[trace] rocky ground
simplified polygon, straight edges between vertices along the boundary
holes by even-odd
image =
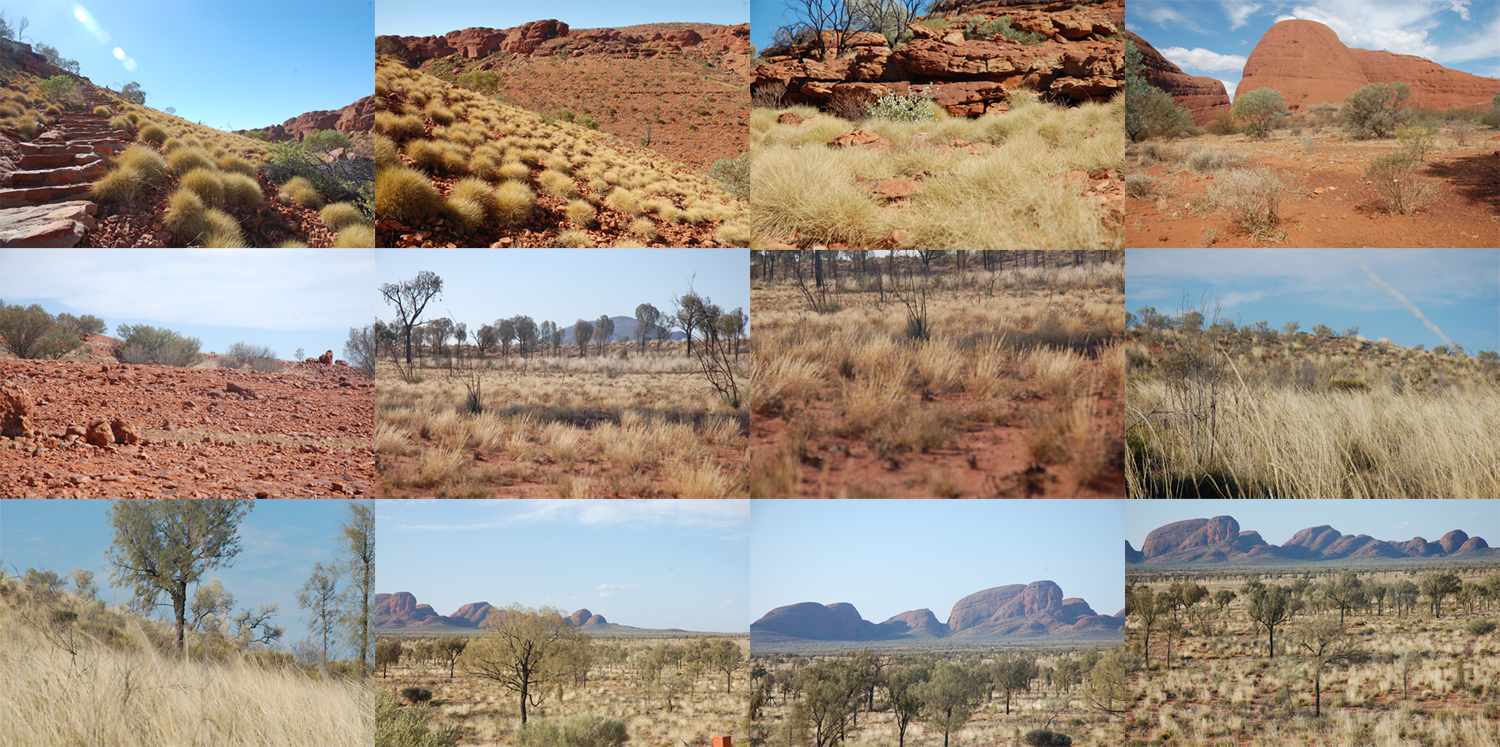
[[[374,460],[370,450],[374,410],[374,384],[347,366],[314,362],[286,363],[281,373],[121,364],[105,356],[54,361],[0,360],[0,380],[5,381],[0,405],[0,498],[302,498],[372,496]]]

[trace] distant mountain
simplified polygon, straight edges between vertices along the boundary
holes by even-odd
[[[414,595],[408,592],[376,593],[372,610],[372,626],[378,630],[431,629],[438,632],[445,628],[464,628],[475,629],[485,627],[492,605],[486,602],[465,604],[449,616],[438,615],[430,605],[418,603]],[[579,609],[567,618],[573,626],[587,632],[645,632],[651,630],[612,623],[587,609]],[[687,632],[673,628],[663,632]]]
[[[619,341],[636,340],[635,334],[638,326],[636,319],[632,316],[616,316],[611,318],[615,325],[611,339]],[[563,327],[563,345],[574,345],[573,327],[576,322],[576,318]],[[680,331],[672,331],[666,339],[671,340],[683,340],[686,336]],[[597,342],[597,336],[590,340],[591,345]],[[597,317],[586,320],[592,323],[596,321]],[[557,322],[561,326],[564,322]]]
[[[1193,519],[1176,522],[1156,528],[1149,533],[1140,551],[1135,550],[1126,542],[1126,563],[1319,561],[1341,559],[1394,559],[1452,557],[1500,557],[1500,550],[1490,547],[1483,538],[1469,536],[1461,530],[1450,531],[1435,543],[1419,537],[1403,542],[1379,540],[1367,535],[1346,535],[1326,525],[1299,530],[1285,545],[1268,544],[1256,531],[1241,531],[1238,522],[1231,516],[1220,516],[1209,519]]]
[[[1118,631],[1124,624],[1123,616],[1098,615],[1082,598],[1064,598],[1059,585],[1045,579],[1026,585],[1015,584],[983,590],[957,601],[946,623],[940,622],[930,610],[922,609],[901,613],[879,624],[864,620],[853,605],[847,603],[823,604],[808,602],[779,607],[767,613],[751,625],[751,643],[779,643],[803,641],[870,641],[997,636],[1060,637],[1096,637]]]

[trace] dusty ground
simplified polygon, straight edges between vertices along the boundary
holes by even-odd
[[[291,498],[371,496],[374,470],[370,447],[374,418],[374,385],[345,366],[287,363],[281,373],[120,364],[111,357],[97,356],[82,360],[38,361],[0,360],[0,379],[27,390],[36,404],[32,415],[43,439],[0,439],[0,498]],[[142,439],[139,444],[97,447],[67,437],[67,428],[118,417],[136,426]],[[233,381],[255,393],[254,399],[224,390]]]
[[[1285,237],[1278,245],[1303,247],[1500,247],[1500,136],[1481,128],[1462,147],[1448,135],[1441,135],[1418,177],[1439,190],[1433,201],[1412,215],[1392,215],[1383,195],[1363,175],[1373,158],[1399,150],[1399,140],[1348,141],[1335,128],[1318,128],[1296,136],[1280,129],[1267,141],[1248,140],[1242,135],[1197,137],[1171,146],[1181,151],[1196,147],[1242,154],[1259,166],[1268,166],[1295,188],[1283,198],[1280,214]],[[1196,211],[1192,203],[1203,196],[1219,172],[1195,173],[1179,162],[1127,169],[1161,179],[1169,195],[1154,199],[1127,198],[1126,247],[1244,247],[1255,243],[1221,214]],[[1307,151],[1302,139],[1311,139],[1315,145]]]

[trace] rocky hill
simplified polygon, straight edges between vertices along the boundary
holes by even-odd
[[[1310,108],[1324,102],[1341,104],[1346,96],[1367,84],[1405,82],[1411,86],[1410,106],[1443,110],[1474,105],[1488,106],[1500,87],[1500,79],[1482,77],[1445,68],[1425,58],[1346,47],[1329,26],[1314,21],[1293,19],[1279,22],[1268,30],[1248,57],[1236,95],[1262,88],[1272,88],[1283,92],[1289,109],[1293,111]]]
[[[844,97],[863,101],[889,92],[907,93],[914,86],[931,86],[935,102],[957,117],[1007,111],[1006,97],[1011,90],[1023,88],[1061,99],[1105,102],[1123,87],[1124,0],[1084,4],[1069,2],[1001,2],[989,0],[931,13],[908,26],[913,38],[893,49],[882,34],[866,33],[853,36],[838,55],[824,59],[814,43],[765,49],[755,70],[752,91],[783,90],[782,103],[827,106]],[[1006,35],[1029,40],[1016,42]]]
[[[275,142],[299,140],[308,133],[321,130],[335,130],[351,135],[373,131],[376,106],[375,96],[371,95],[360,99],[338,110],[324,110],[308,112],[288,119],[283,123],[259,129],[266,131],[268,140]],[[235,131],[242,135],[247,131]]]
[[[927,608],[901,613],[879,624],[864,620],[853,605],[847,603],[823,604],[808,602],[779,607],[768,612],[751,625],[752,643],[815,641],[860,641],[913,640],[954,637],[1011,636],[1077,638],[1107,635],[1123,626],[1123,617],[1099,615],[1081,598],[1064,598],[1059,585],[1045,579],[1026,585],[1019,584],[990,588],[965,597],[955,604],[945,625]]]
[[[1167,92],[1179,106],[1186,108],[1191,112],[1195,123],[1201,126],[1206,124],[1222,113],[1230,111],[1232,105],[1223,82],[1207,76],[1190,76],[1165,57],[1148,42],[1131,31],[1125,31],[1124,36],[1135,44],[1141,53],[1147,81],[1153,86]]]
[[[426,73],[536,112],[596,123],[599,130],[621,136],[677,160],[705,169],[720,158],[733,158],[747,150],[749,24],[658,23],[618,28],[574,29],[562,21],[547,18],[507,29],[469,28],[437,36],[381,36],[376,39],[376,54],[389,54]]]
[[[475,629],[485,627],[492,607],[488,602],[469,603],[462,606],[451,615],[439,615],[430,605],[418,603],[414,595],[408,592],[376,593],[371,611],[373,627],[383,630],[411,629],[440,631],[444,628],[460,628]],[[647,632],[647,629],[611,623],[604,617],[584,608],[574,612],[567,618],[573,626],[585,632]],[[685,632],[678,629],[667,629],[662,632]]]
[[[1299,530],[1286,544],[1278,546],[1266,543],[1256,531],[1241,531],[1238,521],[1229,515],[1205,519],[1191,519],[1168,524],[1150,531],[1139,552],[1126,543],[1126,563],[1319,561],[1342,559],[1371,560],[1382,559],[1431,558],[1463,556],[1477,558],[1500,557],[1500,550],[1493,548],[1481,537],[1471,537],[1461,530],[1450,531],[1435,543],[1419,537],[1403,542],[1378,540],[1367,535],[1346,535],[1326,525]]]

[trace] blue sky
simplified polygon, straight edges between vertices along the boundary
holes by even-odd
[[[220,129],[264,128],[309,111],[339,109],[373,92],[373,4],[368,0],[305,1],[175,0],[156,2],[31,0],[5,3],[4,12],[14,28],[22,17],[31,21],[23,41],[54,46],[63,57],[80,62],[80,73],[97,85],[119,90],[125,82],[136,81],[146,93],[146,105],[159,110],[174,106],[178,116]]]
[[[239,526],[241,550],[229,567],[211,571],[203,578],[205,583],[218,579],[235,598],[236,611],[269,602],[280,604],[280,615],[271,622],[288,627],[283,639],[284,648],[309,635],[303,611],[297,607],[296,594],[317,563],[337,560],[335,537],[348,517],[348,500],[261,500]],[[0,557],[9,576],[23,575],[28,568],[55,571],[64,578],[76,567],[92,570],[103,601],[123,604],[132,597],[128,589],[112,587],[104,554],[113,542],[114,532],[107,515],[113,499],[67,501],[53,500],[0,500]],[[170,619],[171,607],[166,607],[163,619]]]
[[[164,326],[200,340],[202,352],[222,352],[235,342],[269,346],[285,361],[301,346],[312,357],[330,349],[341,359],[350,326],[370,324],[376,310],[367,290],[373,285],[375,260],[370,250],[304,249],[289,250],[269,249],[226,250],[193,248],[128,250],[66,249],[25,250],[0,249],[0,298],[10,305],[39,303],[51,313],[91,314],[105,319],[107,336],[118,336],[119,323]]]
[[[417,36],[443,35],[449,32],[474,27],[501,29],[516,27],[531,21],[553,19],[567,23],[570,29],[613,28],[650,23],[689,22],[734,25],[749,22],[749,0],[664,0],[621,2],[617,0],[565,0],[543,3],[526,2],[521,0],[453,0],[426,2],[380,0],[376,2],[375,33],[379,35]]]
[[[385,500],[377,502],[378,592],[407,591],[445,616],[466,603],[485,602],[501,607],[517,602],[529,608],[552,605],[567,614],[584,607],[614,623],[645,628],[675,628],[706,632],[748,632],[747,575],[750,502],[746,500],[681,501],[677,500]]]
[[[429,303],[422,319],[446,317],[465,324],[472,331],[495,320],[525,313],[539,323],[547,319],[569,327],[578,319],[597,319],[601,314],[632,317],[638,304],[650,303],[665,314],[672,308],[672,298],[687,292],[689,285],[728,312],[740,307],[749,312],[749,249],[511,249],[399,250],[377,250],[377,281],[370,286],[370,296],[378,317],[389,322],[395,318],[395,307],[386,303],[377,287],[412,279],[423,269],[436,273],[444,282],[443,294]]]
[[[1212,77],[1225,82],[1232,99],[1246,60],[1262,36],[1276,22],[1292,18],[1317,21],[1329,26],[1348,47],[1420,56],[1452,69],[1487,77],[1500,76],[1500,3],[1489,0],[1128,0],[1126,25],[1187,73]]]
[[[864,619],[878,623],[903,612],[926,608],[946,623],[954,603],[967,595],[993,587],[1051,579],[1067,597],[1082,597],[1098,614],[1113,615],[1123,607],[1123,559],[1120,532],[1124,511],[1124,500],[1046,501],[991,500],[971,501],[913,500],[793,500],[789,501],[756,501],[751,511],[751,622],[776,607],[803,602],[853,603]]]
[[[1320,322],[1340,332],[1357,324],[1361,335],[1372,340],[1386,338],[1407,348],[1421,343],[1429,349],[1446,343],[1348,258],[1353,258],[1391,285],[1452,340],[1471,353],[1500,349],[1500,249],[1386,249],[1364,250],[1303,249],[1131,249],[1127,251],[1126,309],[1133,313],[1147,305],[1172,316],[1181,311],[1185,295],[1190,308],[1200,308],[1210,318],[1217,298],[1221,316],[1245,325],[1266,319],[1274,330],[1291,320],[1298,320],[1304,332]]]
[[[1138,551],[1151,530],[1172,522],[1225,515],[1235,518],[1242,531],[1257,531],[1267,543],[1283,545],[1300,529],[1326,525],[1348,535],[1368,535],[1380,540],[1403,542],[1418,536],[1434,542],[1450,531],[1458,528],[1471,536],[1481,536],[1492,546],[1500,545],[1500,501],[1490,499],[1470,500],[1373,499],[1369,500],[1204,500],[1187,501],[1154,500],[1130,501],[1125,510],[1125,537]]]

